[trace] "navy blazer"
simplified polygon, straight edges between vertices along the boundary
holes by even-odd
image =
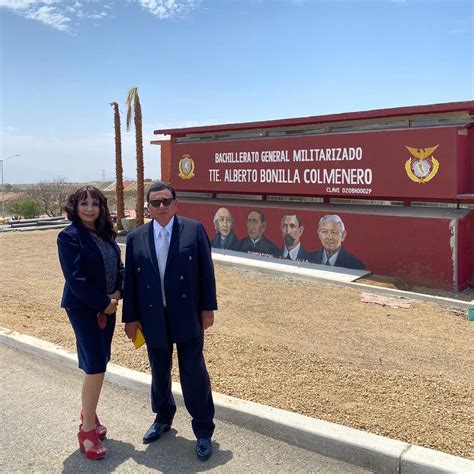
[[[347,268],[352,269],[365,270],[365,266],[358,258],[346,251],[344,247],[341,247],[334,266]],[[309,254],[309,261],[313,263],[322,264],[323,257],[324,251],[324,247],[318,250]]]
[[[79,222],[74,222],[59,233],[57,241],[60,263],[65,278],[65,282],[61,304],[63,308],[71,309],[88,308],[98,312],[103,311],[110,303],[110,299],[107,295],[106,286],[105,268],[101,252],[86,228]],[[117,254],[119,265],[114,291],[122,289],[124,269],[120,257],[120,250],[116,243],[112,241],[113,247]]]
[[[278,256],[279,248],[263,235],[262,234],[259,240],[255,246],[249,236],[248,236],[240,240],[236,250],[242,252],[262,254],[274,256]]]
[[[211,247],[221,249],[237,250],[239,241],[236,235],[233,230],[229,234],[226,239],[222,239],[221,235],[218,231],[214,239],[211,240]]]
[[[203,310],[217,310],[216,286],[209,239],[201,223],[187,218],[175,215],[164,278],[168,316],[165,320],[159,270],[155,247],[153,221],[135,230],[128,236],[126,248],[125,278],[122,320],[126,322],[141,321],[146,342],[149,347],[167,349],[170,339],[174,342],[183,342],[199,336],[203,333],[200,315]]]

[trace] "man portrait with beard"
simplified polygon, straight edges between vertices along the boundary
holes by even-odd
[[[304,230],[304,228],[298,215],[294,214],[287,214],[282,216],[280,228],[281,230],[284,247],[280,250],[279,257],[294,261],[308,261],[309,257],[307,253],[301,244],[300,240]]]
[[[216,236],[211,241],[211,246],[214,248],[236,250],[238,243],[238,239],[235,234],[233,227],[233,218],[230,212],[227,208],[219,208],[216,213],[213,220],[216,232]]]

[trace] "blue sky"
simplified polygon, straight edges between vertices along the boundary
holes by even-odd
[[[22,155],[4,163],[5,183],[36,182],[62,175],[71,181],[114,179],[114,145],[112,100],[118,101],[122,110],[124,174],[133,179],[135,175],[134,133],[125,131],[125,98],[130,87],[138,86],[143,109],[146,177],[159,178],[159,148],[148,144],[154,137],[153,130],[161,128],[252,121],[474,99],[473,42],[474,2],[470,0],[381,0],[375,1],[353,0],[93,0],[0,0],[1,81],[0,160],[15,154]]]

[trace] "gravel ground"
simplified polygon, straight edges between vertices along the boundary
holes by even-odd
[[[215,325],[206,334],[206,357],[214,391],[288,410],[461,456],[474,458],[474,418],[472,401],[474,397],[474,345],[474,323],[466,321],[465,316],[436,305],[417,301],[408,309],[394,309],[360,302],[360,291],[327,284],[315,283],[292,277],[280,276],[216,265],[219,306]],[[74,351],[74,338],[65,313],[59,307],[63,281],[56,253],[56,230],[0,234],[0,326],[38,337]],[[136,370],[149,371],[145,348],[135,350],[123,334],[122,325],[118,323],[113,345],[113,362]]]

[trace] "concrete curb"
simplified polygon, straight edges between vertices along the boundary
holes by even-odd
[[[474,473],[474,461],[380,436],[340,425],[228,396],[213,392],[217,418],[323,455],[377,472],[410,474],[433,473]],[[9,346],[69,368],[77,368],[77,356],[66,351],[60,347],[45,341],[0,327],[0,342]],[[150,391],[151,375],[109,363],[106,375],[106,381],[134,390]],[[183,406],[182,394],[180,384],[173,382],[173,393],[178,403]]]
[[[18,227],[12,227],[0,228],[0,232],[17,232],[15,231],[23,232],[40,230],[44,230],[59,229],[64,228],[70,225],[69,221],[68,223],[59,224],[43,225],[32,226]]]

